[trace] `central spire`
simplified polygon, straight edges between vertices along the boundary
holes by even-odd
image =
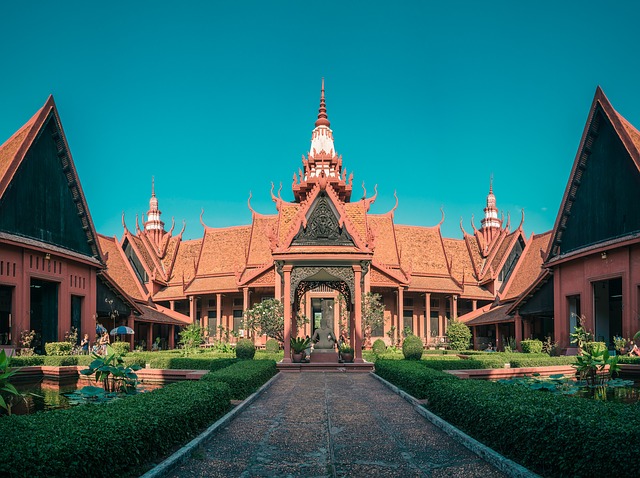
[[[327,116],[325,99],[324,78],[322,78],[321,94],[319,111],[318,118],[315,123],[315,127],[323,126],[330,127],[330,123]]]

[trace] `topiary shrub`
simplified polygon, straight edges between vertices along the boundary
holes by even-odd
[[[461,322],[453,321],[448,326],[446,334],[451,349],[456,350],[465,350],[469,348],[472,335],[468,326]]]
[[[403,355],[406,360],[420,360],[422,356],[423,350],[423,345],[422,341],[418,336],[411,335],[406,337],[403,343],[402,348]]]
[[[280,348],[280,346],[277,340],[273,338],[270,338],[266,341],[265,346],[265,351],[269,353],[275,353],[279,352]]]
[[[542,353],[542,341],[535,339],[530,339],[528,340],[522,340],[521,343],[522,353]]]
[[[51,342],[45,344],[45,351],[46,355],[52,356],[56,356],[71,355],[72,349],[72,344],[68,342]]]
[[[119,341],[117,341],[110,344],[116,353],[123,356],[130,352],[130,346],[129,342]]]
[[[247,339],[239,339],[236,345],[236,357],[239,359],[248,359],[250,360],[254,358],[255,354],[255,346],[251,340]]]
[[[385,353],[386,351],[386,346],[385,342],[381,339],[378,339],[374,341],[372,348],[373,351],[376,355]]]

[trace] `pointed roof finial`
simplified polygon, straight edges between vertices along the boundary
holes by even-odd
[[[327,116],[325,99],[324,78],[322,78],[321,94],[319,111],[318,118],[315,123],[315,127],[321,126],[325,126],[330,127],[330,123]]]
[[[152,197],[155,197],[155,189],[154,180],[154,176],[152,176]]]
[[[493,173],[491,173],[490,180],[490,189],[489,194],[493,194],[493,187],[492,189],[493,182]]]

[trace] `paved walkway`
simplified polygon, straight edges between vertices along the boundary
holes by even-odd
[[[378,477],[496,477],[504,475],[444,433],[417,413],[411,405],[368,374],[312,373],[289,373],[281,375],[269,389],[225,428],[213,436],[200,452],[188,459],[169,476],[180,478],[212,476],[237,477]]]

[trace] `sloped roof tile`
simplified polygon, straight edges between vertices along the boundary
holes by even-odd
[[[552,235],[552,230],[542,234],[534,235],[523,254],[520,258],[512,276],[503,295],[505,300],[513,299],[517,297],[532,285],[542,272],[542,265],[546,256]]]
[[[234,227],[216,229],[210,228],[206,229],[201,252],[198,264],[198,276],[204,275],[215,274],[225,272],[236,272],[244,268],[246,261],[246,256],[251,230],[251,226],[238,226]]]
[[[392,216],[387,214],[385,215],[368,215],[368,221],[369,227],[373,230],[374,238],[374,258],[378,263],[393,266],[399,266],[399,262]]]
[[[476,280],[472,261],[465,241],[461,239],[449,239],[445,238],[443,241],[446,255],[451,264],[451,274],[458,282],[462,283],[463,279],[468,282]]]
[[[426,274],[444,274],[449,275],[446,259],[443,248],[439,227],[432,227],[404,226],[396,225],[395,227],[401,263],[403,269]]]
[[[194,277],[195,274],[194,265],[200,253],[203,239],[194,239],[196,240],[183,241],[179,243],[178,252],[170,280],[171,284],[182,281],[183,277],[186,281]]]
[[[272,262],[271,247],[269,236],[276,233],[278,216],[266,216],[254,215],[250,237],[248,264],[255,265],[267,264]]]
[[[105,271],[122,289],[127,294],[132,298],[136,300],[142,300],[144,299],[140,290],[140,286],[138,280],[132,273],[122,254],[120,247],[116,244],[116,239],[98,234],[100,246],[107,259],[106,264],[107,267]]]

